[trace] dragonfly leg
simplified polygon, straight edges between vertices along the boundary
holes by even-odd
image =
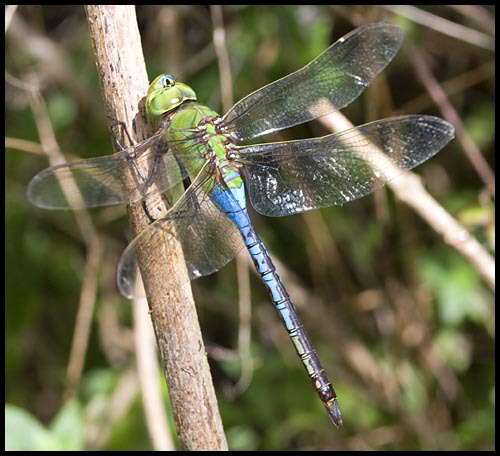
[[[165,209],[160,205],[153,206],[160,201],[164,202],[167,208],[171,207],[171,203],[169,199],[164,195],[159,196],[159,200],[155,198],[151,198],[150,200],[146,199],[141,202],[143,209],[150,223],[152,223],[156,221],[160,218],[165,215]],[[153,212],[157,212],[157,215],[154,215]]]
[[[114,118],[112,115],[108,114],[106,116],[110,122],[110,127],[112,131],[113,140],[119,149],[123,151],[127,149],[123,144],[125,141],[125,135],[128,140],[130,145],[134,145],[136,143],[132,139],[125,122]],[[119,129],[119,134],[115,133],[114,129]],[[117,138],[121,135],[121,141]]]
[[[147,189],[153,184],[159,170],[159,166],[161,161],[161,155],[160,151],[156,151],[153,162],[146,172],[148,172],[146,176],[142,173],[136,162],[132,157],[127,155],[127,160],[134,172],[133,174],[136,185],[141,189],[141,194],[145,195],[147,193]],[[154,222],[159,217],[155,217],[151,214],[150,207],[150,201],[146,199],[142,201],[143,209],[151,223]],[[159,197],[167,203],[167,208],[170,207],[171,203],[165,194],[159,195]],[[162,208],[157,207],[156,210],[160,210]]]

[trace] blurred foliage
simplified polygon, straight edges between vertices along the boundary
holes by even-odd
[[[270,219],[255,215],[255,224],[271,250],[299,277],[307,296],[300,312],[339,394],[345,426],[334,431],[297,360],[260,283],[252,276],[253,329],[251,350],[255,368],[250,386],[237,397],[228,393],[239,378],[240,363],[210,359],[226,433],[231,449],[492,449],[494,416],[493,295],[474,268],[414,213],[385,191],[343,207],[319,211],[317,215]],[[102,335],[116,326],[127,329],[132,319],[130,305],[115,292],[113,269],[128,236],[124,209],[92,211],[93,218],[105,243],[96,308],[82,381],[75,399],[64,401],[65,377],[86,258],[85,245],[71,213],[41,211],[29,205],[24,196],[29,179],[47,164],[47,159],[22,147],[6,148],[6,448],[11,449],[151,449],[137,383],[129,392],[127,407],[116,420],[107,419],[114,392],[135,365],[132,349],[123,353]],[[226,6],[224,12],[236,100],[279,77],[296,70],[358,24],[385,19],[395,21],[407,31],[406,41],[420,47],[429,58],[434,75],[450,93],[450,100],[487,161],[493,163],[494,97],[493,67],[482,77],[466,76],[494,58],[494,53],[371,6]],[[22,81],[36,80],[41,87],[58,143],[68,158],[100,156],[112,151],[83,8],[19,6],[6,34],[6,71]],[[207,6],[137,7],[145,57],[151,79],[159,72],[170,71],[194,87],[201,102],[220,110],[219,79]],[[493,255],[494,251],[494,207],[457,140],[418,170],[435,199],[464,224]],[[409,62],[412,57],[404,48],[371,88],[343,112],[356,124],[402,112],[416,100],[425,114],[441,115],[418,80]],[[234,265],[193,284],[206,344],[236,347],[238,329],[237,290]],[[27,92],[6,83],[6,138],[40,142]],[[464,14],[458,7],[436,6],[425,10],[486,34],[495,13],[493,7],[478,7],[481,14]],[[276,135],[280,140],[316,136],[327,133],[315,122]],[[170,411],[166,386],[162,378],[164,405]],[[116,310],[110,316],[101,318],[106,305]],[[108,437],[97,439],[98,430]]]
[[[6,436],[6,450],[83,450],[85,441],[84,438],[84,432],[85,426],[83,412],[80,406],[76,401],[72,400],[65,403],[56,416],[47,428],[42,425],[38,420],[29,413],[18,407],[10,405],[6,405],[5,412],[6,424],[5,428]]]

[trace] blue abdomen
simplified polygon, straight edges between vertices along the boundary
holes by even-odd
[[[221,184],[216,184],[211,193],[212,200],[217,204],[217,206],[233,221],[243,235],[243,230],[251,225],[246,208],[246,201],[244,185],[243,184],[237,187],[224,186]],[[226,181],[226,183],[231,183]]]

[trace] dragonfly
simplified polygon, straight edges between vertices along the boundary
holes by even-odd
[[[56,209],[117,205],[148,201],[154,195],[162,194],[171,208],[158,218],[150,217],[151,223],[131,241],[119,261],[117,273],[118,288],[127,299],[136,296],[137,257],[142,254],[140,268],[143,273],[156,265],[158,251],[167,252],[175,245],[181,244],[189,280],[208,275],[220,269],[246,248],[300,359],[333,424],[342,426],[342,417],[336,392],[304,327],[266,247],[254,228],[248,213],[247,199],[259,214],[275,217],[288,216],[319,208],[341,205],[369,194],[397,175],[420,164],[436,154],[454,137],[454,126],[439,118],[427,115],[407,115],[374,121],[354,128],[320,137],[290,141],[249,144],[259,137],[310,121],[345,107],[358,97],[395,56],[403,41],[403,31],[393,24],[382,22],[361,26],[338,40],[304,67],[255,91],[239,101],[223,116],[197,101],[195,90],[168,74],[161,74],[150,83],[145,101],[147,115],[157,129],[151,137],[114,154],[48,168],[36,175],[28,186],[28,199],[41,208]],[[390,168],[396,169],[397,173],[384,172]]]

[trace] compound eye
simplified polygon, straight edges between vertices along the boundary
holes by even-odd
[[[163,77],[162,82],[162,86],[165,88],[171,87],[175,85],[175,79],[172,75],[166,74]]]

